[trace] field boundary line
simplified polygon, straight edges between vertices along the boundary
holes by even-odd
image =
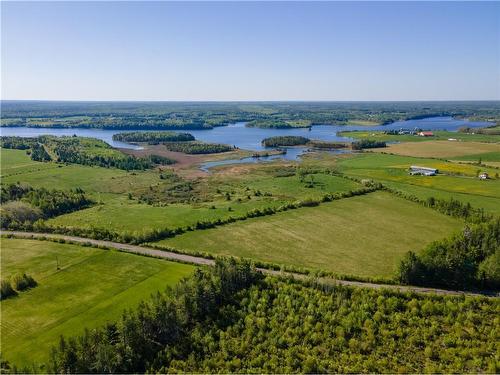
[[[57,234],[15,231],[1,231],[1,236],[9,236],[20,239],[35,239],[42,240],[59,239],[67,241],[74,244],[91,245],[98,247],[104,247],[134,254],[164,259],[174,261],[205,266],[212,266],[216,263],[214,259],[208,259],[203,257],[177,253],[166,250],[159,250],[143,246],[133,245],[109,241]],[[492,292],[475,292],[455,290],[450,290],[427,287],[422,287],[403,285],[384,284],[369,282],[342,280],[329,277],[324,277],[314,278],[310,275],[286,271],[281,271],[258,267],[257,270],[267,275],[282,277],[289,277],[299,280],[313,280],[321,284],[328,285],[339,285],[351,287],[357,287],[381,290],[388,290],[403,293],[432,294],[446,296],[458,296],[491,297],[496,298],[500,297],[499,295]]]

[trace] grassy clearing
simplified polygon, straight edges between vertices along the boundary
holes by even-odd
[[[500,154],[500,143],[463,142],[451,141],[430,141],[426,142],[410,142],[388,145],[387,148],[376,150],[383,152],[406,156],[424,157],[451,158],[462,157],[468,155],[488,154],[492,153],[496,155]]]
[[[300,199],[318,199],[327,193],[342,192],[358,188],[359,184],[343,178],[322,174],[314,174],[312,178],[308,176],[302,182],[297,175],[277,178],[261,171],[239,176],[212,176],[199,190],[212,198],[204,202],[189,204],[179,203],[169,204],[163,207],[154,206],[127,199],[125,195],[101,195],[100,198],[104,204],[62,216],[49,220],[49,224],[57,226],[90,227],[104,227],[117,231],[142,231],[155,228],[174,228],[192,225],[199,221],[210,220],[232,216],[241,216],[252,209],[278,206],[287,201],[294,201]],[[231,200],[227,200],[226,194],[230,194]]]
[[[34,187],[53,188],[64,190],[73,189],[79,187],[92,194],[103,193],[123,194],[134,189],[144,188],[159,181],[159,174],[155,171],[145,171],[127,172],[122,170],[88,166],[59,164],[51,162],[44,163],[31,160],[24,150],[15,150],[1,149],[2,183],[7,184],[19,182],[28,184]]]
[[[387,277],[392,275],[401,256],[408,250],[419,250],[431,241],[444,237],[461,227],[461,221],[440,214],[432,210],[382,192],[370,194],[323,204],[318,207],[299,209],[261,218],[251,219],[212,229],[191,232],[157,243],[188,251],[201,251],[214,254],[229,255],[301,267],[317,268],[343,274]]]
[[[32,240],[10,239],[1,239],[1,270],[3,279],[17,272],[27,272],[36,279],[40,285],[33,289],[1,302],[2,358],[24,366],[34,361],[45,360],[51,346],[56,344],[60,335],[73,335],[82,333],[84,327],[95,327],[117,319],[125,308],[136,306],[141,300],[149,298],[150,294],[176,282],[193,271],[192,266],[108,250],[103,250],[75,245]],[[61,270],[56,270],[57,261]]]
[[[3,179],[4,178],[42,170],[53,169],[59,167],[55,164],[51,163],[45,163],[31,160],[31,158],[26,154],[26,150],[16,150],[0,148],[0,173]]]

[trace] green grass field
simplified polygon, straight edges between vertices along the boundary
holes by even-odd
[[[342,136],[358,139],[372,139],[389,142],[425,142],[431,140],[445,140],[452,138],[462,141],[489,142],[500,142],[500,135],[478,134],[470,134],[457,132],[443,131],[433,131],[434,137],[423,137],[412,135],[396,135],[386,134],[382,131],[345,131],[338,134]]]
[[[82,188],[89,193],[125,193],[134,189],[147,187],[150,183],[159,182],[158,171],[143,171],[129,172],[122,170],[88,166],[59,164],[51,162],[45,163],[31,160],[25,151],[19,150],[1,149],[2,184],[21,182],[37,187],[64,189]]]
[[[270,216],[246,220],[212,229],[190,232],[157,243],[188,251],[201,251],[214,254],[229,255],[294,266],[323,269],[341,274],[388,277],[392,275],[401,256],[408,250],[418,251],[431,241],[445,237],[463,225],[461,221],[440,214],[432,210],[383,192],[377,192],[366,195],[350,198],[323,204],[318,207],[297,209]]]
[[[39,285],[33,289],[21,293],[17,296],[1,302],[1,349],[3,358],[19,365],[27,365],[33,362],[46,360],[50,347],[57,343],[60,335],[75,335],[81,333],[84,327],[96,327],[119,318],[124,309],[135,306],[142,300],[147,299],[153,293],[175,283],[192,272],[193,266],[109,250],[104,250],[76,245],[33,240],[9,239],[1,238],[1,263],[2,279],[6,279],[17,272],[26,272],[35,278]],[[58,261],[61,270],[55,269]]]
[[[387,153],[391,153],[399,155],[421,157],[427,157],[453,159],[463,157],[474,157],[478,159],[484,153],[486,158],[500,154],[500,143],[470,142],[446,141],[410,142],[391,144],[384,148],[380,148],[375,151]]]
[[[454,157],[453,160],[475,161],[476,162],[480,160],[483,162],[500,162],[500,151],[496,152],[491,152],[474,154],[466,155],[458,157]]]
[[[2,179],[5,178],[35,172],[40,170],[53,169],[58,167],[55,163],[46,163],[34,161],[27,155],[25,150],[16,150],[0,148],[0,172]]]
[[[484,181],[477,179],[476,175],[478,171],[487,171],[492,177],[499,171],[495,169],[480,167],[473,165],[453,163],[434,159],[416,158],[403,156],[373,153],[363,153],[339,160],[336,165],[342,173],[359,178],[370,178],[388,185],[397,184],[398,189],[409,193],[419,190],[426,190],[422,197],[434,196],[447,199],[452,197],[465,203],[470,202],[474,207],[481,208],[493,213],[500,214],[500,179],[495,179]],[[432,177],[420,176],[410,176],[407,171],[410,165],[416,165],[437,168],[444,174]]]
[[[216,185],[220,189],[220,193],[214,193],[214,200],[193,204],[187,204],[175,203],[160,207],[139,203],[134,200],[128,200],[125,195],[101,196],[104,204],[57,217],[48,221],[49,225],[60,226],[70,226],[90,228],[91,226],[104,227],[117,231],[143,231],[155,228],[172,228],[183,227],[194,224],[198,221],[211,220],[232,216],[237,217],[257,208],[276,207],[287,201],[292,201],[309,198],[318,199],[327,193],[341,192],[359,188],[359,184],[343,178],[322,174],[315,174],[313,178],[313,188],[307,187],[307,182],[300,182],[299,177],[293,176],[276,178],[268,175],[252,174],[244,177],[222,178],[214,177],[207,184],[212,191]],[[231,193],[231,200],[226,200],[224,193]],[[261,195],[255,196],[255,191],[259,191]],[[311,181],[309,176],[306,180]]]

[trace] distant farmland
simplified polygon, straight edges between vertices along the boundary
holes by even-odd
[[[304,208],[227,225],[212,229],[191,232],[157,243],[184,250],[201,251],[214,254],[229,255],[288,265],[321,269],[343,274],[377,277],[390,277],[402,255],[409,250],[418,251],[431,241],[445,237],[463,225],[461,221],[438,213],[432,210],[383,192],[377,192],[361,196],[344,199],[312,208]]]

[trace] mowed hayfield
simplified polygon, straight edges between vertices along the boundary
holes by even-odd
[[[303,208],[235,223],[211,229],[191,232],[156,243],[187,251],[199,251],[220,255],[228,255],[254,259],[267,262],[332,271],[339,274],[345,274],[368,277],[392,277],[399,260],[409,250],[418,251],[431,241],[443,238],[462,227],[463,223],[459,220],[440,214],[435,211],[384,192],[376,192],[366,195],[343,199],[311,208]]]
[[[451,141],[445,140],[440,140],[436,141],[416,142],[410,142],[391,144],[384,148],[374,149],[375,151],[389,153],[406,156],[423,157],[448,158],[452,158],[470,155],[478,155],[484,153],[486,154],[496,152],[500,152],[500,143],[472,142]]]
[[[1,238],[1,263],[2,279],[6,279],[19,272],[25,272],[35,278],[39,286],[1,302],[1,344],[2,358],[18,365],[27,365],[34,362],[46,361],[51,346],[58,343],[60,335],[70,336],[80,334],[85,327],[91,328],[119,318],[124,309],[134,307],[154,293],[176,283],[182,278],[191,274],[195,270],[193,266],[109,250],[98,249],[76,245],[33,240]]]

